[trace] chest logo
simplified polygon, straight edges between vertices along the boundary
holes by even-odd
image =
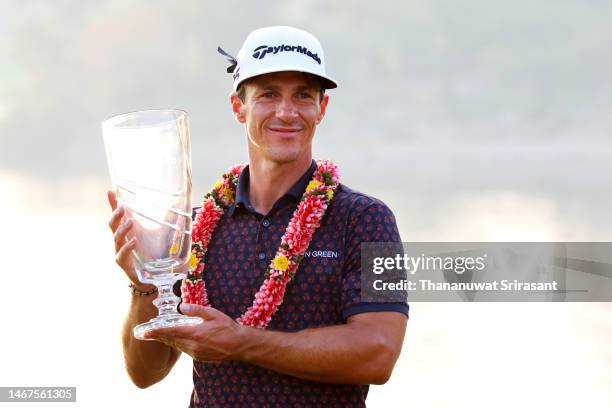
[[[311,251],[305,251],[304,253],[304,257],[307,258],[338,258],[338,253],[337,251],[327,250],[319,250],[315,251],[313,250]]]

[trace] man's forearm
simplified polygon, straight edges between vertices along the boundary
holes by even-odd
[[[128,314],[124,323],[122,334],[123,349],[126,368],[131,379],[139,388],[145,388],[158,382],[166,376],[180,355],[180,352],[162,343],[151,341],[144,341],[134,338],[133,333],[134,326],[147,321],[156,316],[158,312],[157,308],[152,304],[153,296],[141,297],[133,296]]]
[[[292,333],[261,330],[245,327],[242,333],[244,341],[235,358],[285,374],[308,380],[335,383],[362,384],[381,384],[387,382],[401,349],[396,346],[402,342],[406,323],[405,316],[392,312],[377,313],[379,320],[388,320],[388,324],[396,327],[395,331],[385,333],[378,330],[367,322],[354,319],[346,324],[304,330]]]

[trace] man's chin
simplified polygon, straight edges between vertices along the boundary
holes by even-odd
[[[292,163],[300,159],[301,156],[299,151],[277,150],[270,150],[266,156],[269,160],[279,164],[285,164]]]

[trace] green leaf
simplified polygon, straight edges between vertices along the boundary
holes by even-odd
[[[322,177],[325,185],[332,185],[332,177],[330,173],[328,172],[324,172],[326,173],[322,173]]]

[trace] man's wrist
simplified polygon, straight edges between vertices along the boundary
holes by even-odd
[[[269,343],[273,340],[275,332],[264,330],[247,326],[239,325],[238,331],[236,337],[236,343],[237,345],[231,359],[253,364],[259,360],[262,354],[268,353],[272,345]]]
[[[238,324],[237,334],[235,337],[236,343],[236,347],[235,347],[231,357],[232,360],[247,362],[250,358],[249,354],[249,350],[251,350],[255,341],[256,341],[255,337],[258,330],[251,327]]]
[[[155,285],[136,285],[132,282],[130,282],[129,287],[133,296],[144,297],[157,293],[158,289]]]

